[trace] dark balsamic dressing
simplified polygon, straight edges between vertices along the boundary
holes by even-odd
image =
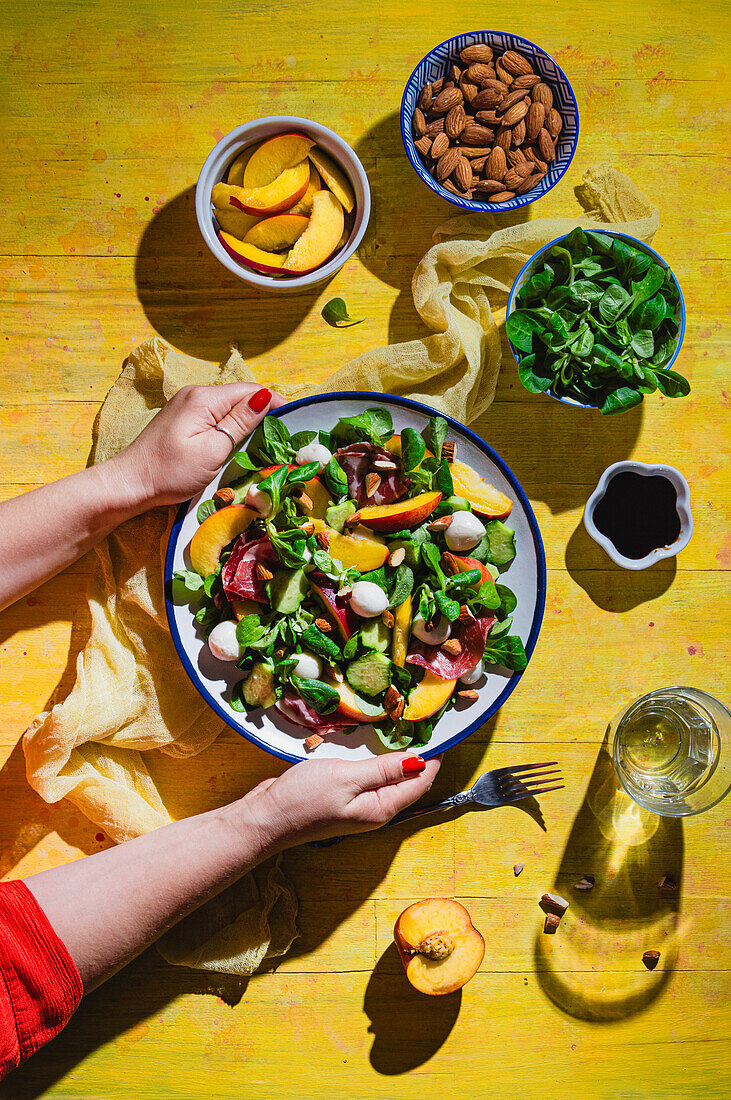
[[[671,545],[679,537],[681,525],[677,510],[677,492],[672,483],[664,476],[645,476],[632,472],[621,472],[612,477],[603,496],[595,506],[593,520],[598,530],[609,539],[623,556],[630,559],[641,559],[656,549]]]

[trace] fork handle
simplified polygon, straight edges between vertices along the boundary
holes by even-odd
[[[396,815],[383,825],[378,827],[375,831],[440,810],[442,810],[472,802],[474,798],[471,791],[460,792],[441,801],[424,806],[410,807]],[[342,841],[345,837],[339,836],[320,841],[310,842],[308,846],[318,848],[330,847]]]

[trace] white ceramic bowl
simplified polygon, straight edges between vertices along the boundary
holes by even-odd
[[[181,660],[195,687],[226,723],[258,746],[285,760],[297,761],[307,757],[302,744],[307,731],[287,721],[275,708],[242,714],[233,710],[227,700],[233,683],[243,675],[235,666],[213,660],[203,636],[198,632],[188,602],[175,603],[171,594],[172,573],[190,567],[186,550],[198,525],[196,512],[201,500],[209,499],[218,486],[234,479],[242,470],[234,463],[228,463],[200,495],[180,508],[170,536],[165,566],[168,624]],[[535,646],[545,607],[546,571],[543,545],[535,516],[519,483],[505,463],[480,437],[449,417],[449,437],[458,442],[459,457],[515,502],[508,523],[516,532],[517,556],[503,575],[505,583],[515,592],[518,601],[512,630],[522,638],[529,658]],[[282,418],[292,433],[318,425],[329,428],[340,418],[378,404],[390,410],[397,433],[409,425],[421,432],[433,410],[410,399],[368,392],[343,392],[315,396],[285,405],[273,414]],[[480,697],[472,706],[448,710],[436,723],[431,741],[420,753],[426,757],[434,756],[464,739],[493,715],[516,687],[521,674],[493,668],[474,686]],[[386,752],[372,728],[364,724],[348,734],[332,735],[318,750],[316,755],[358,760]]]
[[[603,472],[596,488],[586,503],[584,511],[584,524],[588,533],[605,551],[614,562],[623,568],[636,571],[646,569],[661,560],[675,556],[686,547],[693,533],[693,520],[690,505],[690,488],[684,475],[674,467],[664,464],[648,464],[634,460],[624,460],[613,464]],[[610,539],[600,532],[594,522],[594,511],[597,504],[604,496],[610,481],[615,475],[624,472],[631,472],[643,476],[661,476],[670,481],[676,491],[677,500],[676,507],[681,526],[678,538],[670,545],[657,548],[641,559],[630,559],[620,553]]]
[[[337,272],[357,250],[367,229],[371,208],[371,196],[367,175],[359,158],[350,146],[332,130],[316,122],[296,116],[277,115],[264,117],[237,127],[220,140],[208,156],[201,170],[196,187],[196,215],[201,232],[210,250],[228,270],[249,285],[278,294],[297,293],[323,282]],[[352,184],[356,201],[353,223],[347,243],[319,268],[306,274],[284,278],[275,278],[254,271],[237,262],[224,248],[218,237],[211,196],[214,185],[225,180],[230,165],[244,148],[280,133],[288,133],[294,131],[304,133],[310,136],[339,164]]]

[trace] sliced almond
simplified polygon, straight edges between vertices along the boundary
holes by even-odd
[[[676,879],[672,876],[666,873],[658,883],[658,887],[661,892],[665,894],[673,894],[677,892],[679,888]]]
[[[515,877],[518,877],[522,872],[525,866],[523,862],[516,862],[513,867],[513,872]]]
[[[380,472],[391,472],[395,471],[399,468],[396,463],[389,459],[381,458],[376,458],[372,464],[373,469]]]
[[[441,649],[448,654],[454,656],[458,656],[462,651],[462,646],[458,639],[454,638],[449,638],[442,644]]]
[[[443,444],[442,449],[442,458],[448,463],[452,463],[454,460],[456,452],[456,443],[452,441],[448,441]]]
[[[405,559],[405,547],[399,547],[390,554],[388,561],[388,564],[394,568],[400,565]]]
[[[273,579],[273,572],[262,562],[260,561],[255,564],[255,573],[257,578],[262,582],[266,582]]]
[[[299,513],[307,515],[311,513],[314,506],[311,498],[303,489],[292,495]]]
[[[458,621],[466,625],[470,625],[476,621],[476,617],[470,608],[466,605],[462,605],[460,608],[459,617]]]
[[[311,521],[307,521],[301,525],[300,529],[305,536],[309,537],[314,533],[315,529],[314,523]]]
[[[450,525],[452,521],[452,515],[445,515],[429,523],[427,529],[432,532],[441,532],[446,530]]]
[[[586,875],[578,882],[574,884],[573,889],[582,892],[587,892],[594,888],[595,882],[595,877],[592,875]]]
[[[345,526],[351,529],[359,525],[361,520],[361,511],[357,511],[354,513],[345,520]]]
[[[304,741],[304,747],[307,752],[312,752],[324,742],[324,738],[320,735],[315,733],[308,736]]]
[[[462,690],[457,692],[458,698],[467,703],[472,703],[478,700],[479,696],[478,691],[472,689]]]
[[[352,585],[346,585],[338,589],[337,594],[339,597],[344,598],[348,596],[352,593]]]
[[[229,487],[220,487],[213,495],[213,502],[218,507],[224,507],[232,504],[235,498],[235,493],[233,489]]]
[[[560,918],[570,906],[567,900],[556,894],[546,892],[541,897],[539,904],[544,912],[557,914]]]
[[[393,628],[395,620],[393,613],[388,609],[387,609],[382,612],[381,616],[381,620],[388,630]]]
[[[367,474],[365,482],[366,494],[369,498],[373,496],[381,484],[381,478],[379,474],[375,472],[372,472]]]
[[[544,925],[544,933],[549,934],[555,934],[560,924],[560,917],[553,913],[546,914]]]

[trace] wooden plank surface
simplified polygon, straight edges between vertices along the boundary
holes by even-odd
[[[495,718],[446,758],[434,791],[447,794],[489,767],[533,758],[561,760],[568,786],[543,802],[543,822],[515,807],[349,841],[332,850],[291,852],[286,862],[300,894],[302,939],[278,968],[244,983],[177,970],[151,951],[89,998],[63,1035],[0,1088],[2,1100],[33,1098],[322,1097],[502,1097],[574,1094],[599,1100],[729,1095],[729,803],[684,824],[646,819],[625,805],[611,842],[596,823],[614,790],[600,748],[607,721],[624,701],[656,686],[685,681],[727,698],[729,533],[728,224],[721,210],[727,171],[725,6],[718,0],[554,5],[545,0],[495,16],[472,0],[425,7],[410,0],[385,5],[221,3],[8,0],[3,7],[0,79],[5,120],[0,194],[3,369],[0,373],[0,493],[5,498],[84,466],[99,405],[132,346],[155,331],[189,354],[220,361],[234,341],[261,380],[322,377],[363,350],[424,333],[410,296],[411,275],[435,228],[454,211],[419,184],[402,153],[397,114],[403,82],[430,46],[459,31],[492,23],[539,41],[569,74],[582,112],[580,149],[566,178],[528,216],[569,213],[584,168],[605,158],[625,171],[661,209],[657,246],[681,279],[689,324],[680,362],[694,389],[685,402],[647,400],[642,409],[601,424],[524,391],[506,357],[493,406],[476,427],[512,466],[537,510],[550,567],[546,618],[534,659],[519,689]],[[361,253],[324,288],[284,302],[247,290],[207,254],[191,209],[198,168],[217,138],[245,119],[276,112],[306,115],[329,124],[357,148],[371,179],[375,210]],[[0,616],[0,874],[13,878],[99,849],[106,841],[72,806],[47,806],[27,787],[19,738],[34,713],[73,681],[73,661],[86,629],[81,609],[92,559],[85,560]],[[677,464],[691,481],[696,531],[682,557],[636,576],[616,570],[582,530],[581,509],[603,468],[628,455]],[[460,997],[428,1000],[410,991],[391,945],[392,922],[406,903],[429,894],[461,897],[487,938],[484,967]],[[157,763],[183,814],[205,788],[213,801],[234,796],[281,766],[231,734],[194,761]],[[542,936],[537,897],[553,886],[565,893],[583,873],[595,873],[602,888],[576,902],[556,939]],[[339,293],[367,323],[335,333],[319,317],[323,303]],[[660,898],[656,878],[672,869],[682,884],[677,898]],[[647,974],[638,959],[649,946],[664,952],[659,970]],[[527,865],[519,880],[510,871],[518,858]]]

